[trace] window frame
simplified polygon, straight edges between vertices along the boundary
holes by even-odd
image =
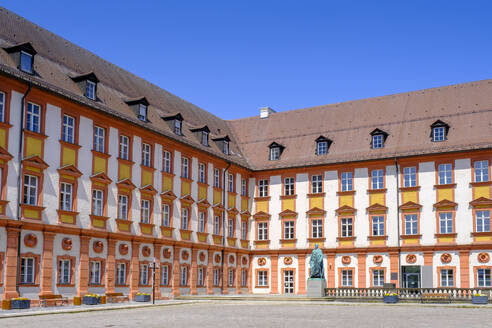
[[[267,178],[263,178],[265,179],[260,179],[259,178],[257,187],[258,193],[258,197],[269,197],[269,179]]]
[[[62,113],[62,131],[61,140],[68,143],[72,144],[76,144],[76,128],[77,124],[76,121],[76,117],[73,116],[65,113]],[[71,125],[67,122],[71,119],[72,121],[72,125]],[[69,132],[71,129],[71,133]],[[64,119],[67,118],[67,120]]]
[[[86,80],[86,82],[84,94],[85,97],[92,100],[96,100],[97,98],[97,83],[94,83],[96,82],[90,80]]]

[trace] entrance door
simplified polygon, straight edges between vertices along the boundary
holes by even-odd
[[[420,288],[420,274],[418,273],[406,273],[406,284],[405,288]]]
[[[294,271],[292,270],[285,270],[284,273],[284,283],[283,281],[284,289],[284,294],[293,294],[294,292]]]

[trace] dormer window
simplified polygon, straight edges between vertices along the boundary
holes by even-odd
[[[83,95],[89,99],[93,100],[97,100],[97,85],[99,81],[95,74],[92,72],[82,74],[76,75],[69,76],[73,81],[77,83],[78,86],[83,93]]]
[[[140,104],[139,107],[139,114],[138,116],[139,120],[146,122],[147,120],[147,106],[143,104]]]
[[[19,44],[11,47],[5,48],[6,52],[9,53],[14,60],[18,68],[22,71],[29,74],[33,74],[34,70],[33,66],[34,64],[34,57],[37,52],[28,41],[27,43]]]
[[[135,98],[124,100],[126,104],[128,104],[135,114],[140,121],[144,122],[148,122],[148,107],[149,103],[145,97],[137,97],[139,98]]]
[[[449,125],[439,120],[438,120],[431,125],[431,137],[433,142],[438,142],[445,141],[447,138],[447,134],[449,130]]]
[[[210,145],[208,143],[208,132],[204,131],[203,130],[202,135],[201,141],[202,145],[206,146]]]
[[[230,138],[227,135],[218,137],[212,139],[221,150],[224,154],[229,155],[229,146]]]
[[[95,100],[96,90],[96,83],[95,83],[91,81],[87,81],[86,84],[85,96],[90,99]]]
[[[178,135],[182,135],[182,121],[180,120],[174,120],[174,133]]]
[[[279,160],[282,152],[285,147],[275,142],[272,142],[269,146],[270,149],[269,160],[273,161],[275,160]]]
[[[370,133],[371,137],[371,148],[374,149],[379,149],[384,148],[384,145],[386,140],[388,136],[388,133],[384,131],[379,129],[375,129]]]
[[[20,69],[25,72],[28,73],[32,74],[33,72],[33,55],[28,53],[24,51],[21,51],[20,56]]]
[[[223,153],[227,155],[228,153],[229,155],[229,142],[225,140],[223,146]]]
[[[206,125],[202,126],[189,129],[195,134],[195,135],[198,141],[204,146],[209,146],[209,132],[210,132],[209,128]]]
[[[324,155],[328,153],[328,150],[332,142],[331,140],[323,136],[319,136],[315,141],[316,141],[316,155]]]
[[[168,125],[171,130],[177,135],[182,136],[183,134],[182,126],[183,118],[181,114],[179,113],[174,113],[176,114],[171,114],[166,116],[162,116],[162,118]]]

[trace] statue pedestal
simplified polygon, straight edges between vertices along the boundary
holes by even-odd
[[[325,296],[326,280],[322,278],[308,278],[307,283],[307,297],[311,297],[316,298],[323,297]]]

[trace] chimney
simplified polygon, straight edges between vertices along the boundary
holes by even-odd
[[[271,113],[275,113],[276,111],[271,108],[267,106],[265,107],[261,107],[260,110],[260,117],[261,119],[268,118]]]

